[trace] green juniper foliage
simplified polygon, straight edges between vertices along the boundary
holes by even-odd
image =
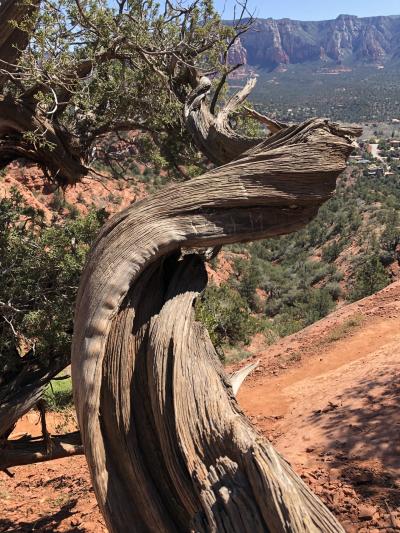
[[[67,220],[63,223],[55,223],[50,227],[45,224],[43,212],[30,207],[26,207],[20,194],[14,189],[10,198],[0,199],[0,270],[2,283],[0,287],[0,384],[4,383],[22,370],[27,361],[35,361],[38,367],[48,367],[53,359],[58,358],[65,360],[67,366],[69,359],[73,317],[73,308],[80,276],[89,247],[104,220],[105,216],[102,211],[90,213],[88,216]]]
[[[251,336],[257,329],[257,321],[250,315],[247,303],[238,293],[227,284],[223,284],[221,287],[211,286],[207,288],[203,297],[199,299],[196,305],[196,317],[206,326],[215,347],[219,348],[224,344],[234,345],[240,342],[247,344]]]
[[[350,293],[350,299],[356,301],[375,293],[387,286],[389,282],[389,277],[380,259],[379,255],[375,252],[369,256],[362,258],[362,263],[360,260],[360,266],[357,268],[353,287]]]

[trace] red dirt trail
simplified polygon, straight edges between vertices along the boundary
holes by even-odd
[[[348,532],[371,533],[400,531],[400,416],[398,407],[400,396],[400,282],[396,282],[377,294],[360,302],[344,307],[318,323],[277,343],[254,357],[260,359],[260,366],[241,388],[238,399],[245,412],[335,513]],[[16,477],[11,479],[0,473],[0,532],[46,531],[81,532],[104,532],[104,524],[98,511],[83,456],[12,469]],[[69,430],[75,425],[70,416],[54,415],[50,421],[54,433]],[[31,412],[18,425],[16,433],[27,432],[38,433],[37,414]]]
[[[396,282],[376,295],[342,309],[316,324],[278,343],[260,355],[260,368],[242,386],[238,399],[244,410],[283,455],[334,511],[349,532],[400,531],[400,413],[398,408],[400,396],[400,283]]]

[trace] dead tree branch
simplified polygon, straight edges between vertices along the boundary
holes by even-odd
[[[50,437],[50,443],[42,439],[30,437],[25,437],[15,440],[8,440],[4,448],[0,448],[0,470],[5,470],[13,467],[48,461],[68,457],[75,455],[81,455],[84,453],[79,431],[64,435]]]

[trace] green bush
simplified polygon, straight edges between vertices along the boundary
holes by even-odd
[[[233,345],[241,342],[245,344],[249,342],[251,335],[257,331],[257,321],[251,316],[246,302],[237,291],[226,284],[220,286],[211,286],[207,288],[203,296],[199,298],[196,304],[196,318],[202,322],[207,328],[214,346],[220,347],[225,343]]]
[[[64,208],[66,204],[65,197],[63,191],[59,188],[57,188],[54,192],[50,203],[50,207],[56,211],[59,211]]]
[[[360,260],[360,265],[356,271],[354,280],[350,294],[350,298],[352,301],[356,301],[375,293],[387,286],[390,282],[389,276],[381,262],[378,254],[375,253]]]
[[[327,288],[321,289],[310,289],[298,294],[290,304],[283,305],[279,314],[275,317],[273,322],[275,330],[280,337],[285,336],[296,332],[328,315],[335,308],[335,302]]]
[[[90,246],[105,218],[104,211],[94,212],[85,217],[79,217],[73,220],[67,219],[61,223],[54,222],[51,227],[46,226],[42,212],[25,206],[21,195],[14,190],[11,197],[0,200],[0,269],[2,276],[0,287],[0,385],[5,383],[22,370],[26,360],[34,360],[39,367],[46,368],[49,362],[55,358],[68,360],[73,326],[73,309],[80,276]]]
[[[338,241],[334,241],[334,242],[330,244],[322,249],[322,257],[323,261],[330,263],[336,260],[340,254],[342,250],[343,247],[340,245]]]
[[[242,267],[238,269],[240,280],[238,286],[238,291],[252,311],[258,311],[260,306],[260,302],[256,292],[256,288],[260,287],[261,279],[261,275],[259,270],[254,263],[246,262],[242,262]]]
[[[332,281],[325,286],[326,290],[327,290],[334,301],[336,301],[343,297],[343,291],[339,283]]]
[[[73,403],[72,383],[71,378],[61,380],[57,379],[50,382],[46,389],[44,396],[47,406],[50,410],[55,411],[60,411],[67,408],[71,407]]]

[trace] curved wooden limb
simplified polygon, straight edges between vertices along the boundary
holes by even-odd
[[[62,186],[75,184],[84,176],[88,174],[89,170],[80,157],[72,148],[71,141],[64,132],[56,128],[53,124],[43,117],[38,115],[36,110],[23,101],[15,101],[11,96],[0,98],[0,169],[14,159],[23,157],[39,164],[50,176]]]
[[[224,120],[232,113],[238,109],[241,104],[245,101],[252,91],[256,84],[257,80],[256,78],[250,78],[246,83],[244,87],[230,98],[223,108],[219,114],[219,120]]]
[[[212,114],[206,98],[211,88],[211,82],[208,78],[202,77],[198,85],[189,96],[186,103],[184,112],[186,127],[191,134],[198,147],[207,157],[212,162],[217,165],[221,165],[229,162],[238,157],[241,153],[254,147],[260,143],[264,139],[246,137],[242,136],[237,133],[230,127],[228,119],[230,114],[245,100],[250,93],[256,82],[255,78],[249,80],[245,87],[230,99],[225,107],[216,115]]]
[[[51,437],[51,447],[44,440],[30,437],[25,437],[15,440],[10,440],[6,442],[5,447],[0,448],[0,470],[6,470],[13,467],[48,461],[76,455],[81,455],[84,453],[79,432],[74,432],[69,434]]]
[[[275,133],[280,131],[289,127],[289,125],[275,120],[260,113],[255,110],[248,107],[249,106],[244,106],[244,109],[247,115],[248,115],[259,122],[267,126],[271,133]]]
[[[31,409],[35,406],[42,396],[45,388],[45,385],[41,379],[38,379],[38,382],[21,387],[16,391],[11,391],[9,397],[0,401],[0,438],[8,434],[15,425],[18,420]]]
[[[46,367],[40,368],[35,360],[26,363],[18,375],[11,381],[7,382],[7,387],[3,387],[0,393],[0,439],[7,438],[18,420],[38,403],[42,396],[45,388],[49,381],[55,377],[60,372],[67,367],[70,361],[69,355],[65,354],[62,358],[53,358]]]
[[[241,386],[245,380],[259,365],[260,361],[255,361],[257,362],[249,364],[237,371],[230,375],[230,380],[233,392],[236,397],[239,390]]]

